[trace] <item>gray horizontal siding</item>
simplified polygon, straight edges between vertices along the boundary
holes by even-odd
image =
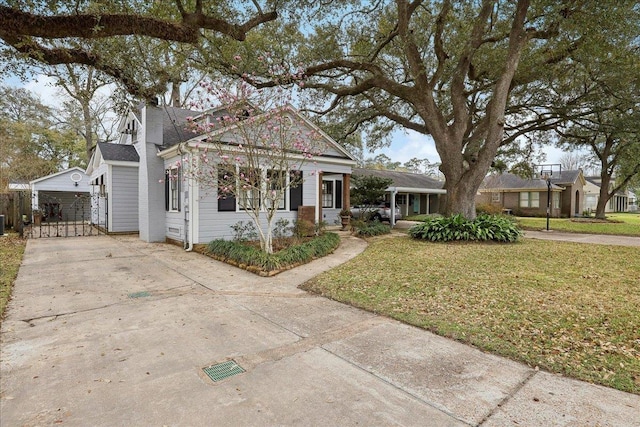
[[[138,167],[111,166],[112,179],[112,186],[110,193],[110,198],[109,213],[111,224],[111,232],[129,232],[138,231]]]

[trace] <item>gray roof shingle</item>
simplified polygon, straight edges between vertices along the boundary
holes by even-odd
[[[490,175],[486,177],[480,187],[480,190],[525,190],[523,189],[532,190],[547,190],[547,182],[543,179],[527,179],[511,173],[504,173],[502,174]],[[552,188],[560,189],[560,187],[552,183]]]
[[[578,179],[581,172],[580,170],[564,170],[559,173],[555,173],[551,177],[551,182],[555,184],[566,185],[575,183]]]
[[[103,142],[98,142],[98,146],[102,155],[103,159],[106,161],[116,161],[139,162],[139,156],[134,146],[130,145],[118,144]]]
[[[187,117],[195,116],[201,113],[191,110],[168,106],[162,106],[163,112],[163,149],[168,148],[182,142],[184,142],[196,136],[188,127],[187,122]]]

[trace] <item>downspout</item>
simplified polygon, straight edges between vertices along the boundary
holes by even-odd
[[[188,197],[187,198],[187,202],[184,208],[184,232],[185,240],[183,244],[183,249],[190,253],[193,249],[193,243],[191,226],[192,222],[190,217],[192,210],[192,200],[191,177],[187,181],[186,189]],[[181,165],[183,172],[182,176],[184,177],[184,166],[183,155],[185,152],[183,149],[184,143],[181,143],[178,147],[178,153],[180,156]],[[192,157],[191,156],[191,152],[186,152],[188,158]]]

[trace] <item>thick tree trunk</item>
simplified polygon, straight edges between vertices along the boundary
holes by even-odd
[[[606,172],[601,174],[601,180],[599,198],[597,203],[595,216],[599,219],[605,219],[606,217],[605,212],[607,204],[610,198],[609,190],[610,178]]]
[[[459,181],[454,185],[449,184],[450,181],[447,181],[444,188],[446,189],[447,193],[445,197],[445,201],[442,213],[447,216],[457,214],[461,214],[466,218],[471,220],[476,218],[476,214],[475,197],[479,187],[478,183],[474,182],[469,175],[463,175]]]

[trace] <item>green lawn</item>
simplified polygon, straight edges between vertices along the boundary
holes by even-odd
[[[415,325],[494,353],[551,371],[630,392],[640,394],[640,253],[639,248],[579,244],[525,239],[518,244],[464,243],[444,244],[419,241],[403,237],[375,239],[362,255],[302,285],[304,289]]]
[[[14,280],[16,278],[22,259],[26,243],[26,239],[21,239],[15,234],[7,234],[9,235],[0,237],[0,322],[2,320],[6,306],[10,298]]]
[[[640,214],[620,213],[606,215],[609,222],[590,222],[596,219],[566,219],[550,218],[550,229],[558,231],[581,233],[604,234],[613,235],[640,236]],[[524,229],[546,229],[546,218],[517,217],[518,222]]]

